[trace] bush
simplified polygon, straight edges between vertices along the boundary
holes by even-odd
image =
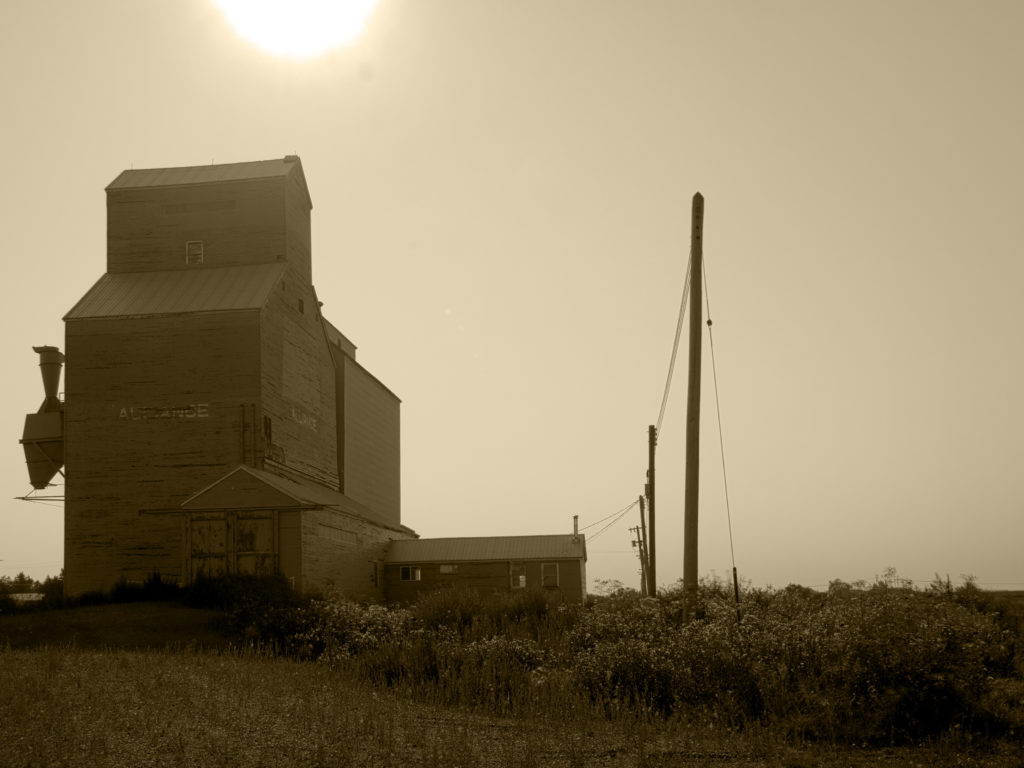
[[[738,727],[767,725],[794,738],[858,743],[911,742],[954,730],[964,733],[1020,733],[1024,692],[1017,635],[985,608],[984,596],[951,590],[916,591],[894,577],[870,585],[833,583],[827,593],[792,585],[780,590],[746,590],[738,623],[732,592],[709,583],[700,590],[704,618],[686,624],[678,595],[669,590],[661,600],[617,592],[585,606],[556,605],[543,593],[521,592],[484,597],[473,591],[454,589],[425,596],[410,609],[358,604],[333,593],[312,602],[297,598],[283,581],[236,578],[193,585],[190,598],[224,610],[231,626],[245,638],[300,657],[320,660],[376,683],[406,687],[435,702],[469,705],[500,714],[533,712],[542,701],[548,715],[568,710],[584,698],[609,716],[694,717]]]
[[[239,574],[213,578],[201,576],[182,591],[185,604],[193,607],[219,610],[223,613],[225,631],[247,643],[284,653],[294,654],[296,638],[302,635],[307,621],[303,613],[310,601],[293,590],[288,580],[279,575],[265,576]]]
[[[455,632],[466,640],[483,639],[499,634],[505,634],[515,637],[527,637],[542,643],[546,635],[556,635],[559,641],[575,615],[557,596],[539,589],[528,589],[484,595],[477,590],[465,587],[453,587],[422,594],[412,608],[413,615],[427,629],[447,629]]]
[[[1019,690],[1014,637],[990,615],[968,608],[952,598],[919,592],[891,580],[870,587],[834,584],[827,595],[799,586],[749,593],[742,607],[743,622],[738,625],[731,594],[708,589],[702,596],[706,618],[683,625],[678,601],[670,589],[661,601],[612,598],[600,602],[580,620],[568,636],[575,679],[593,700],[608,710],[632,706],[659,713],[689,712],[739,726],[764,721],[802,738],[836,739],[854,742],[909,741],[953,729],[1016,728],[1012,705]]]
[[[951,600],[905,588],[878,584],[868,589],[834,589],[822,597],[791,588],[771,595],[759,604],[746,606],[737,652],[750,666],[768,718],[806,736],[854,741],[909,741],[957,727],[972,727],[989,718],[977,706],[994,679],[1012,673],[1013,647],[1009,637],[988,615],[977,613]]]
[[[399,642],[409,634],[413,623],[413,615],[404,608],[388,608],[378,605],[362,605],[331,592],[324,599],[311,601],[300,614],[300,627],[293,640],[293,645],[300,656],[328,663],[336,663],[347,658]]]
[[[64,594],[64,587],[63,568],[60,575],[56,577],[49,576],[42,582],[41,589],[44,597],[42,602],[48,607],[59,607],[63,605],[65,601]]]
[[[467,587],[456,587],[441,589],[421,595],[416,602],[412,613],[425,627],[432,629],[446,628],[462,633],[470,629],[474,623],[479,622],[485,611],[485,601],[478,591]]]
[[[109,597],[109,602],[116,603],[122,603],[148,601],[171,601],[181,599],[183,591],[176,582],[164,582],[159,572],[154,572],[142,582],[130,582],[123,578],[112,588]]]

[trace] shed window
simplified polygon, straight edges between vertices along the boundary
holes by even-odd
[[[510,584],[513,589],[524,588],[526,587],[526,573],[525,564],[521,562],[514,562],[510,564]]]
[[[401,566],[401,581],[421,581],[421,569],[417,566]]]
[[[186,241],[186,264],[202,264],[204,260],[203,241]]]
[[[555,588],[559,586],[559,580],[558,563],[542,563],[542,586],[545,588]]]
[[[458,570],[458,564],[440,564],[440,574],[445,575],[453,575],[457,574]]]

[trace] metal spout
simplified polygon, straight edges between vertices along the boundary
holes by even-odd
[[[45,489],[56,474],[60,473],[64,462],[63,405],[57,395],[64,356],[58,348],[50,346],[32,347],[39,355],[45,398],[37,413],[27,415],[21,441],[23,446],[31,484],[36,489]]]
[[[39,410],[40,413],[58,411],[62,408],[58,395],[58,390],[62,368],[65,357],[56,346],[39,346],[32,349],[39,354],[40,360],[39,364],[43,381],[45,399]]]

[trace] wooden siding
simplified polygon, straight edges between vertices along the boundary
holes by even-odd
[[[285,216],[286,248],[286,258],[304,285],[312,285],[311,250],[311,209],[303,175],[293,171],[286,179]],[[315,305],[310,307],[315,311]]]
[[[398,532],[385,529],[361,519],[338,511],[325,509],[321,510],[306,510],[302,511],[302,587],[306,590],[319,592],[332,587],[353,598],[381,599],[384,591],[380,582],[380,564],[383,560],[390,540],[404,536]]]
[[[174,516],[138,513],[142,509],[172,508],[243,460],[242,408],[258,400],[258,312],[235,312],[156,317],[73,321],[66,325],[65,428],[66,432],[65,575],[68,594],[111,587],[119,578],[142,579],[154,571],[181,580],[181,521]]]
[[[107,195],[107,272],[159,270],[212,267],[271,262],[287,259],[285,216],[285,182],[282,177],[181,187],[174,186],[145,189],[109,189]],[[189,268],[185,260],[187,241],[203,241],[203,264]]]
[[[512,591],[512,574],[514,566],[522,566],[526,577],[525,589],[543,589],[542,570],[544,563],[554,563],[558,565],[558,586],[544,589],[570,602],[581,602],[585,597],[585,565],[582,560],[566,560],[523,561],[514,563],[510,561],[461,562],[449,564],[457,567],[456,573],[441,573],[442,563],[386,563],[384,567],[384,588],[387,599],[392,602],[405,603],[413,602],[421,594],[454,587],[474,589],[484,594]],[[401,570],[403,566],[419,567],[421,577],[419,581],[402,581]]]
[[[316,309],[312,289],[301,281],[301,276],[291,267],[284,279],[270,297],[261,313],[261,351],[262,359],[261,390],[262,416],[270,419],[270,441],[265,433],[261,417],[262,453],[268,467],[285,468],[333,488],[338,488],[337,435],[335,387],[335,371]]]
[[[398,398],[351,358],[343,355],[341,361],[344,367],[343,387],[339,392],[339,408],[343,408],[342,449],[344,460],[344,491],[347,496],[369,507],[389,522],[399,525],[401,514],[400,476],[400,404]]]
[[[202,489],[193,497],[182,504],[183,509],[190,510],[229,509],[262,509],[287,507],[296,505],[296,499],[264,482],[248,472],[240,469],[233,472],[206,488]]]

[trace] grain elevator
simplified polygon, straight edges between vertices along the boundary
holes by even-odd
[[[324,317],[312,280],[309,192],[298,156],[223,165],[123,171],[107,188],[107,270],[66,315],[64,349],[38,347],[45,383],[64,357],[64,398],[47,382],[43,407],[28,417],[23,441],[33,486],[41,487],[60,470],[65,476],[65,591],[70,595],[108,589],[121,579],[137,582],[154,573],[185,584],[200,574],[283,572],[300,590],[335,586],[354,596],[380,596],[382,563],[390,541],[416,537],[401,521],[399,399],[356,360],[356,347]]]

